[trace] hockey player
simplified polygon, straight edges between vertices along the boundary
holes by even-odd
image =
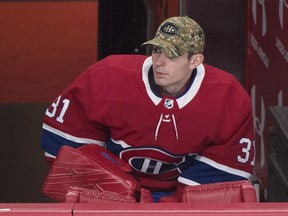
[[[86,145],[96,145],[108,151],[131,167],[130,175],[139,183],[140,187],[152,192],[155,200],[164,195],[172,195],[178,184],[194,186],[212,183],[248,180],[253,170],[254,144],[251,104],[249,96],[239,82],[231,74],[203,63],[205,38],[202,28],[193,20],[187,17],[173,17],[166,20],[160,25],[154,38],[148,41],[143,45],[153,45],[152,56],[134,55],[112,55],[92,65],[85,71],[67,88],[57,98],[46,111],[43,124],[43,131],[41,145],[44,150],[47,160],[52,161],[56,158],[59,151],[63,146],[69,146],[77,149]]]

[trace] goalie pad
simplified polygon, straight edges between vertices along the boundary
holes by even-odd
[[[78,187],[70,187],[65,197],[65,203],[95,203],[114,202],[135,203],[136,199],[132,196],[126,195],[121,195],[117,193],[113,192],[105,191],[99,191],[94,189],[90,189]]]
[[[242,180],[244,181],[226,182],[216,183],[210,184],[206,184],[195,186],[189,186],[179,185],[173,197],[165,197],[161,198],[159,202],[174,202],[191,203],[198,202],[221,203],[227,203],[250,202],[257,202],[256,196],[256,192],[254,188],[248,180]]]
[[[100,192],[110,191],[124,196],[132,196],[139,188],[139,184],[131,175],[125,172],[131,172],[131,169],[129,165],[105,149],[99,146],[90,144],[91,145],[86,145],[76,149],[68,146],[63,146],[60,150],[43,184],[42,190],[45,195],[60,202],[64,202],[66,193],[71,186],[77,186],[82,188],[93,189]]]
[[[70,187],[65,197],[65,203],[95,203],[112,202],[133,203],[153,203],[153,199],[151,193],[147,190],[143,188],[134,196],[130,196],[120,195],[117,193],[106,191],[98,191],[94,189],[90,189],[78,187]]]

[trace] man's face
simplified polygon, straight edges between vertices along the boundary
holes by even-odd
[[[169,58],[156,47],[154,47],[152,53],[152,58],[154,75],[155,83],[160,86],[161,86],[163,90],[167,93],[172,95],[180,92],[188,80],[191,76],[192,70],[196,67],[193,67],[192,57],[189,61],[187,53],[179,57],[175,58]]]

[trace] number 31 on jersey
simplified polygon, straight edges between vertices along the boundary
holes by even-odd
[[[45,114],[49,117],[51,118],[56,117],[56,122],[57,120],[59,123],[63,123],[64,121],[64,116],[69,106],[70,102],[70,100],[66,99],[62,100],[62,103],[60,103],[61,99],[61,96],[59,96],[53,104],[46,110]],[[57,113],[57,109],[61,109],[59,115],[56,116],[56,113]],[[50,109],[52,110],[49,110]]]

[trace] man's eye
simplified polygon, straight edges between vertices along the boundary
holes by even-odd
[[[153,53],[161,53],[161,50],[157,47],[153,47]]]

